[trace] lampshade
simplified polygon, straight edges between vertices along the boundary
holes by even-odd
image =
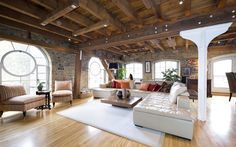
[[[118,69],[118,63],[109,63],[109,69]]]

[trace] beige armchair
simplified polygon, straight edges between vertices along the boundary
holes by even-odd
[[[55,102],[62,102],[69,101],[72,106],[73,95],[72,90],[72,82],[70,81],[55,81],[55,89],[53,93],[52,92],[52,97],[53,107],[55,107]]]
[[[45,100],[44,96],[34,95],[27,95],[25,90],[23,86],[19,85],[0,85],[0,117],[1,117],[4,111],[22,111],[24,116],[26,115],[26,111],[33,108],[39,107],[43,108],[42,106],[44,105],[45,101]]]

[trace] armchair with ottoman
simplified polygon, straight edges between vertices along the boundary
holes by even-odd
[[[0,117],[1,117],[4,111],[22,111],[25,118],[26,114],[26,111],[30,109],[38,107],[42,107],[45,103],[45,99],[44,96],[36,95],[27,95],[25,90],[23,86],[21,85],[0,85]]]

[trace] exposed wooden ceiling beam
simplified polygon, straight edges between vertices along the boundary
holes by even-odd
[[[185,0],[184,5],[184,10],[185,16],[190,16],[191,14],[191,0]]]
[[[20,23],[45,31],[46,31],[63,36],[69,38],[73,39],[77,41],[81,41],[81,40],[72,36],[71,32],[67,31],[52,25],[42,26],[40,24],[40,20],[33,18],[29,16],[18,13],[17,12],[10,9],[6,8],[2,6],[0,6],[0,16],[7,19]]]
[[[104,48],[101,50],[105,50],[116,54],[119,55],[123,56],[124,54],[118,51],[116,51],[110,48]]]
[[[109,20],[111,24],[118,28],[118,29],[122,31],[126,31],[127,30],[125,25],[120,22],[120,21],[116,19],[102,6],[96,2],[92,0],[82,0],[78,1],[80,2],[80,7],[81,7],[89,12],[95,16],[102,20],[104,19]]]
[[[155,48],[152,47],[148,42],[144,42],[144,47],[148,49],[149,51],[150,49],[150,52],[154,53],[155,52]]]
[[[224,8],[227,3],[227,0],[217,0],[217,8]]]
[[[41,25],[45,26],[46,25],[59,18],[70,12],[75,9],[79,6],[79,0],[73,0],[72,2],[68,4],[64,7],[62,8],[58,8],[54,11],[50,15],[46,17],[46,19],[41,22]]]
[[[63,17],[70,19],[71,21],[72,19],[72,21],[87,27],[88,26],[89,26],[95,23],[86,17],[78,13],[74,12],[71,12],[67,14]],[[33,2],[39,5],[52,11],[52,9],[53,11],[56,5],[57,5],[55,1],[49,0],[51,1],[47,0],[30,0]],[[102,35],[107,35],[104,32],[100,31],[95,31]],[[59,2],[58,4],[60,4]]]
[[[189,40],[185,40],[185,47],[186,51],[189,50]]]
[[[167,41],[168,46],[174,48],[172,49],[176,49],[176,43],[175,38],[169,37],[168,36]]]
[[[54,38],[50,38],[47,36],[39,35],[41,34],[29,33],[28,31],[17,29],[4,25],[4,26],[0,24],[0,38],[5,38],[3,39],[15,41],[23,43],[27,43],[38,46],[50,49],[66,52],[75,53],[79,52],[78,46],[74,44],[67,41],[58,40]]]
[[[151,42],[151,43],[155,45],[160,49],[163,51],[165,50],[163,46],[161,45],[159,40],[155,39],[149,41]]]
[[[180,31],[202,27],[223,23],[235,21],[236,19],[229,15],[234,8],[235,10],[235,6],[225,8],[220,11],[213,11],[208,13],[202,14],[197,15],[185,18],[168,24],[168,28],[167,32],[164,28],[165,28],[165,24],[157,26],[148,26],[141,29],[135,30],[120,34],[116,35],[113,35],[107,39],[109,40],[106,44],[105,42],[105,38],[96,39],[79,45],[82,48],[90,49],[97,48],[101,48],[113,46],[117,46],[122,44],[142,42],[142,41],[154,39],[163,39],[172,36],[178,36]],[[214,15],[214,19],[210,19],[209,17],[210,13]],[[197,22],[201,21],[202,23],[200,24]]]
[[[154,14],[157,19],[157,20],[162,21],[163,21],[163,17],[162,19],[160,8],[161,0],[142,0],[144,4],[147,9],[152,9]]]
[[[129,17],[137,22],[142,23],[142,20],[136,15],[134,10],[131,6],[127,0],[112,0],[113,3],[118,7]]]
[[[105,20],[101,21],[85,28],[83,29],[81,29],[74,31],[73,36],[81,35],[86,33],[100,29],[108,26],[109,25],[109,21],[108,20]]]

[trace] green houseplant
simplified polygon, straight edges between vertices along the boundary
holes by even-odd
[[[38,80],[37,78],[37,89],[38,91],[42,91],[44,86],[43,84],[45,84],[45,82],[40,82],[39,78]]]
[[[124,68],[119,68],[118,70],[117,77],[119,79],[123,79],[121,80],[125,79],[126,71],[126,69]]]
[[[172,69],[174,68],[170,69],[166,70],[168,71],[162,72],[163,76],[163,80],[168,81],[175,81],[173,82],[177,81],[180,81],[180,76],[178,76],[177,71],[177,69]]]

